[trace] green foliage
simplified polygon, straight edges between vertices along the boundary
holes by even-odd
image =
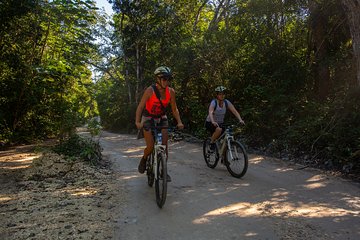
[[[294,148],[298,152],[305,152],[311,155],[312,158],[318,161],[326,168],[335,169],[349,173],[360,173],[359,157],[360,143],[360,116],[359,112],[360,106],[360,91],[358,89],[336,97],[334,101],[328,102],[321,104],[308,104],[301,113],[303,117],[297,119],[297,121],[284,132],[284,140]]]
[[[92,58],[96,51],[91,34],[95,19],[94,3],[90,1],[32,1],[6,1],[0,7],[1,16],[0,39],[0,86],[0,140],[11,142],[29,142],[35,139],[70,134],[74,131],[75,127],[97,111],[92,90],[91,73],[87,66],[86,61]]]
[[[87,127],[89,130],[92,137],[99,135],[101,130],[101,125],[99,121],[95,118],[92,118],[88,123]]]
[[[102,155],[101,153],[102,149],[99,143],[100,142],[96,142],[89,138],[81,137],[79,135],[75,134],[69,138],[65,141],[62,142],[58,145],[54,147],[54,151],[59,154],[62,154],[70,158],[80,158],[84,160],[93,164],[99,164],[102,159]]]
[[[204,123],[209,102],[214,97],[213,90],[217,85],[224,85],[230,90],[226,96],[240,112],[246,123],[243,133],[249,146],[282,152],[296,150],[297,154],[309,155],[313,158],[321,158],[339,168],[354,169],[348,161],[352,161],[358,155],[358,128],[356,124],[360,114],[355,110],[354,98],[346,97],[353,78],[351,64],[348,29],[338,20],[343,18],[342,12],[333,11],[338,7],[337,2],[317,1],[322,8],[317,12],[330,22],[325,37],[328,50],[327,59],[333,88],[327,102],[319,103],[316,99],[316,83],[310,67],[312,51],[308,36],[314,34],[309,26],[311,14],[308,1],[277,1],[257,0],[255,1],[232,1],[204,3],[200,2],[178,1],[170,3],[166,1],[122,1],[113,3],[119,13],[113,18],[117,31],[114,35],[115,43],[121,45],[123,52],[117,54],[118,59],[112,69],[120,69],[121,75],[116,79],[103,78],[97,84],[100,115],[108,129],[132,128],[136,105],[142,94],[142,90],[153,81],[152,71],[158,64],[171,66],[175,73],[175,79],[172,83],[177,95],[177,103],[184,123],[188,131],[200,137],[206,137]],[[340,106],[347,106],[346,120],[333,113],[343,112]],[[352,126],[351,131],[345,126]]]
[[[312,161],[350,173],[358,170],[359,146],[359,102],[358,91],[351,91],[355,86],[354,76],[356,71],[352,60],[351,41],[345,15],[337,1],[318,1],[312,5],[307,1],[270,1],[266,0],[238,1],[163,1],[112,1],[117,12],[112,20],[116,31],[110,32],[103,26],[105,19],[95,13],[93,1],[24,1],[19,4],[14,1],[7,1],[0,5],[0,104],[0,142],[30,141],[34,139],[60,135],[64,138],[73,134],[75,126],[85,123],[85,119],[100,115],[102,124],[106,129],[129,132],[134,129],[135,110],[145,88],[154,82],[152,71],[159,65],[169,65],[176,75],[172,85],[176,91],[178,107],[187,130],[199,137],[206,137],[204,123],[209,102],[214,96],[213,89],[220,84],[230,89],[226,96],[240,112],[247,125],[242,132],[250,146],[311,156]],[[317,95],[321,88],[319,78],[314,67],[319,61],[326,66],[325,70],[329,72],[328,90],[322,102],[318,101]],[[312,28],[313,18],[324,23],[324,31],[317,32]],[[91,79],[90,64],[102,73],[94,84]],[[94,44],[94,36],[104,35],[111,44]],[[314,48],[311,36],[317,36],[323,50]],[[90,129],[96,134],[99,126],[94,122],[89,122]],[[96,28],[96,21],[102,25]],[[309,6],[317,6],[310,11]]]

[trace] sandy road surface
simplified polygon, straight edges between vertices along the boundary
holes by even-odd
[[[155,201],[154,188],[147,187],[146,176],[137,173],[137,166],[143,150],[144,141],[135,139],[134,135],[119,135],[104,132],[101,142],[104,148],[103,154],[111,160],[115,174],[120,187],[125,189],[125,204],[121,206],[122,214],[116,222],[114,239],[138,240],[143,239],[208,239],[355,239],[360,239],[360,188],[358,184],[323,174],[318,171],[309,169],[298,170],[299,166],[291,166],[278,160],[250,154],[250,163],[248,171],[243,179],[238,179],[231,177],[224,166],[220,165],[215,169],[207,168],[203,159],[200,145],[183,142],[170,143],[170,160],[168,168],[173,181],[168,186],[168,198],[162,210],[158,208]]]

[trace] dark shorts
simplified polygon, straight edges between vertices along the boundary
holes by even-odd
[[[154,126],[154,123],[157,123],[157,126],[166,127],[168,127],[169,126],[167,117],[165,116],[164,116],[160,118],[155,118],[142,116],[142,120],[144,129],[149,127]]]
[[[205,124],[205,128],[212,134],[215,132],[216,128],[211,122],[206,121]],[[222,124],[220,124],[218,125],[222,128],[222,132],[224,132],[224,127],[223,129]]]

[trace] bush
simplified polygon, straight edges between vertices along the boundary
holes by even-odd
[[[102,155],[101,153],[102,149],[99,143],[92,140],[93,139],[85,138],[81,137],[75,134],[69,138],[65,141],[54,147],[54,151],[59,154],[62,154],[70,158],[80,158],[84,160],[93,164],[99,164],[102,159]]]

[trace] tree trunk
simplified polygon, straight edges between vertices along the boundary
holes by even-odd
[[[325,100],[328,95],[330,91],[330,74],[329,67],[326,60],[327,56],[328,48],[328,44],[326,34],[327,21],[325,17],[319,8],[319,5],[314,2],[310,2],[311,21],[310,24],[311,24],[310,29],[312,37],[311,38],[311,45],[310,47],[314,53],[313,68],[315,95],[319,97],[320,100]]]
[[[130,106],[132,104],[132,100],[131,85],[129,79],[128,63],[127,59],[127,55],[125,53],[124,55],[124,64],[125,62],[124,70],[125,70],[124,74],[125,82],[127,87],[128,93],[128,98]],[[136,99],[135,100],[136,102]]]
[[[347,17],[350,31],[352,39],[352,44],[354,55],[354,65],[356,69],[356,83],[357,87],[360,87],[360,0],[342,0],[342,2],[344,9],[347,14]]]
[[[199,8],[196,15],[193,27],[193,32],[197,31],[196,30],[197,25],[199,21],[201,12],[202,10],[205,6],[209,0],[205,0]]]
[[[139,95],[139,86],[141,81],[140,76],[140,49],[139,49],[140,47],[138,42],[136,45],[136,83],[135,90],[136,102],[138,105]]]

